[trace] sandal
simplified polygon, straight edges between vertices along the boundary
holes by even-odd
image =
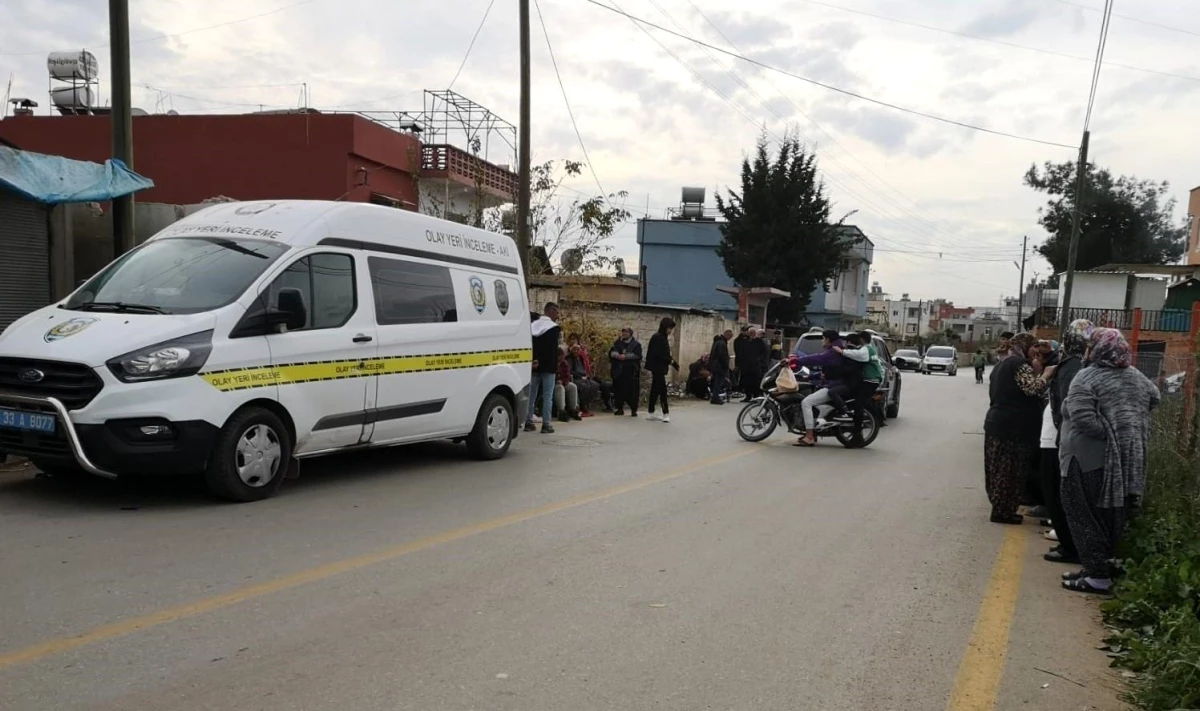
[[[1024,521],[1024,517],[1019,514],[1011,514],[1003,515],[993,513],[990,518],[991,523],[995,523],[1011,525],[1022,525]]]
[[[1055,563],[1076,564],[1080,564],[1081,562],[1078,556],[1065,553],[1060,549],[1055,548],[1043,555],[1044,560]]]
[[[802,438],[792,445],[794,446],[799,447],[815,447],[816,442],[809,442]]]
[[[1106,596],[1111,594],[1111,588],[1100,588],[1092,585],[1085,576],[1069,580],[1065,580],[1061,583],[1063,588],[1072,591]]]

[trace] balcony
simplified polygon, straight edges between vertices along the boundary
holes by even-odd
[[[1131,310],[1084,308],[1069,308],[1070,314],[1064,314],[1064,309],[1052,307],[1042,307],[1025,319],[1033,318],[1035,328],[1062,327],[1077,319],[1087,319],[1098,327],[1111,328],[1126,331],[1138,330],[1174,333],[1191,333],[1194,312],[1182,309],[1152,310],[1135,309]]]
[[[518,175],[512,171],[484,160],[452,145],[444,144],[422,146],[421,180],[445,181],[447,190],[454,193],[453,198],[465,195],[479,195],[487,208],[515,201],[518,187]]]

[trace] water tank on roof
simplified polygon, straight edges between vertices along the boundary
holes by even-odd
[[[88,51],[51,52],[48,56],[47,62],[50,78],[67,81],[75,80],[92,81],[98,79],[98,63],[95,55]]]
[[[55,107],[73,109],[83,109],[92,107],[95,97],[92,87],[88,85],[78,85],[76,86],[62,86],[51,90],[51,98]]]

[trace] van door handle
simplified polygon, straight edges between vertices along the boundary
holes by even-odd
[[[367,343],[372,341],[373,339],[371,336],[363,334],[357,334],[352,339],[354,343]]]

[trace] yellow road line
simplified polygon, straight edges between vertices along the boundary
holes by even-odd
[[[966,651],[959,667],[954,688],[947,707],[947,711],[993,711],[1005,666],[1010,630],[1015,611],[1020,586],[1022,570],[1028,538],[1022,526],[1006,527],[1004,540],[995,562],[990,580]]]
[[[730,461],[760,450],[756,448],[740,448],[723,454],[690,463],[672,470],[625,484],[577,496],[378,550],[373,552],[332,562],[200,600],[104,625],[74,636],[55,638],[24,648],[0,654],[0,670],[20,664],[32,662],[145,629],[193,617],[252,599],[287,590],[395,559],[436,546],[638,490]]]

